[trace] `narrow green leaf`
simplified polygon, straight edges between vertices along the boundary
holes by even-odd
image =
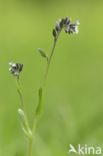
[[[42,107],[42,95],[43,93],[42,88],[39,88],[38,95],[39,100],[38,103],[36,110],[36,115],[37,117],[41,115]]]
[[[30,137],[28,133],[22,124],[22,129],[24,133],[27,137]]]
[[[23,110],[22,109],[18,109],[18,111],[20,119],[21,125],[23,130],[26,135],[26,136],[31,137],[32,135],[32,133],[29,126],[27,119]]]
[[[46,58],[48,62],[48,57],[46,53],[45,53],[43,49],[39,48],[38,47],[38,51],[42,57]]]

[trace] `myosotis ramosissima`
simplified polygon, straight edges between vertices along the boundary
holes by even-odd
[[[53,40],[53,44],[49,57],[45,52],[45,51],[40,48],[38,48],[38,51],[42,57],[46,59],[47,63],[47,65],[44,77],[42,86],[39,88],[38,93],[38,103],[37,108],[36,108],[32,127],[29,126],[29,124],[27,116],[25,109],[25,107],[22,94],[20,83],[20,79],[19,79],[21,71],[23,70],[23,64],[10,62],[9,64],[10,66],[9,71],[10,71],[13,76],[14,74],[14,76],[16,80],[17,90],[20,100],[20,105],[18,111],[20,118],[22,129],[26,136],[28,140],[28,147],[27,156],[32,156],[32,152],[33,138],[38,121],[39,118],[41,114],[42,110],[42,105],[43,89],[45,85],[47,77],[51,62],[58,39],[62,30],[64,30],[65,33],[70,34],[76,34],[78,33],[78,29],[79,21],[77,20],[76,22],[72,23],[70,19],[71,18],[65,17],[67,18],[62,18],[57,21],[55,26],[53,30],[52,29]]]

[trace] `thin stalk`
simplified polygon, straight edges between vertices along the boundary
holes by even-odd
[[[40,88],[38,92],[38,103],[37,108],[35,114],[32,128],[32,132],[31,141],[29,139],[29,144],[28,145],[29,147],[28,152],[28,156],[31,156],[33,143],[33,137],[35,133],[37,125],[38,120],[40,116],[42,107],[41,108],[42,102],[42,88]]]
[[[17,90],[20,100],[20,105],[24,112],[24,103],[21,90],[19,79],[19,77],[17,77],[16,80]]]
[[[33,140],[33,136],[30,138],[28,138],[28,151],[27,156],[32,156],[32,148]]]
[[[45,85],[45,81],[46,81],[49,69],[52,58],[56,45],[56,41],[58,40],[54,40],[52,49],[49,59],[47,63],[46,73],[45,74],[44,83]]]
[[[16,80],[17,90],[20,100],[20,107],[23,109],[24,113],[25,113],[24,104],[23,98],[20,85],[19,77],[17,77]],[[32,146],[33,138],[33,134],[31,137],[27,137],[28,139],[28,147],[27,156],[32,156]],[[28,122],[26,118],[27,124],[28,125]],[[30,126],[26,126],[28,127]],[[27,114],[25,114],[25,115],[26,115]]]
[[[49,59],[48,60],[45,74],[43,84],[44,87],[45,85],[45,84],[48,74],[51,62],[55,49],[57,41],[58,41],[58,37],[59,37],[61,31],[57,34],[59,35],[55,38],[54,39],[53,45],[52,48]]]
[[[32,130],[32,136],[28,138],[28,151],[27,156],[32,156],[32,149],[33,143],[33,139],[35,132],[37,121],[34,119]]]

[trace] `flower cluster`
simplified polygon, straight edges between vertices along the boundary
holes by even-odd
[[[20,73],[21,72],[23,68],[23,64],[10,62],[9,64],[10,66],[9,70],[11,73],[12,74],[15,76],[19,77]]]
[[[75,34],[73,33],[77,34],[78,32],[78,25],[80,24],[78,20],[76,22],[72,23],[71,22],[70,18],[68,17],[64,18],[62,18],[57,21],[54,29],[53,30],[53,34],[54,38],[56,38],[57,39],[59,34],[63,28],[65,32],[69,34]]]

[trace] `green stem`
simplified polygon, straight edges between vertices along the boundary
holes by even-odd
[[[19,77],[17,77],[16,80],[17,90],[20,100],[21,104],[20,105],[24,112],[24,103],[21,90],[19,79]]]
[[[32,131],[32,136],[28,138],[28,151],[27,156],[32,156],[32,151],[33,141],[34,133],[35,135],[36,123],[37,123],[35,119],[33,120],[35,120],[33,124]]]
[[[31,138],[29,139],[29,143],[28,143],[28,156],[31,156],[31,153],[32,153],[33,136],[34,136],[36,130],[36,127],[37,127],[37,122],[38,122],[42,110],[42,88],[39,88],[39,91],[38,91],[38,104],[36,109],[35,116],[34,116],[33,127],[32,127],[32,135]],[[31,139],[31,140],[30,140]]]
[[[20,106],[21,108],[24,112],[25,113],[25,109],[24,109],[24,101],[23,101],[22,92],[21,92],[20,81],[19,81],[19,77],[16,77],[16,85],[17,85],[17,91],[20,99]],[[28,138],[28,152],[27,152],[27,156],[31,156],[32,155],[32,142],[33,142],[33,135],[31,136],[26,137]],[[27,118],[25,118],[26,128],[29,130],[29,125],[28,124]],[[26,114],[25,114],[26,115]],[[26,117],[26,116],[25,116]]]
[[[57,41],[58,41],[58,37],[59,37],[61,31],[57,34],[59,35],[55,38],[54,39],[53,45],[52,48],[49,59],[48,58],[47,66],[44,78],[43,85],[44,87],[45,85],[45,84],[48,74],[51,62],[55,49]]]
[[[44,81],[44,85],[45,83],[45,82],[47,78],[48,73],[51,62],[54,51],[56,46],[56,41],[58,40],[54,40],[54,41],[51,53],[48,61],[46,71]]]
[[[32,148],[33,140],[33,136],[30,138],[28,138],[28,151],[27,156],[32,156]]]

